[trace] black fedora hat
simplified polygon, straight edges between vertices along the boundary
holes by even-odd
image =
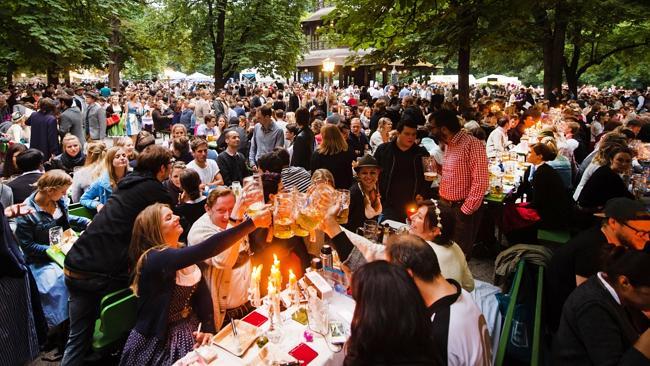
[[[371,155],[364,155],[364,156],[357,159],[357,164],[355,168],[354,168],[357,173],[358,173],[361,168],[366,167],[372,167],[376,168],[381,169],[381,168],[376,159]]]

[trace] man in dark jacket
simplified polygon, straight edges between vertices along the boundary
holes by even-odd
[[[296,110],[295,114],[296,122],[300,129],[300,130],[294,139],[293,146],[293,153],[291,157],[290,165],[296,167],[301,167],[308,171],[310,171],[311,158],[314,150],[314,136],[313,132],[310,128],[310,117],[309,112],[306,108],[302,107]]]
[[[32,184],[36,183],[42,175],[44,158],[43,154],[40,150],[34,149],[29,149],[19,154],[16,158],[16,164],[22,173],[22,174],[11,181],[6,185],[12,189],[14,202],[21,203],[34,192],[35,188]]]
[[[128,260],[128,250],[132,234],[133,225],[137,215],[148,206],[155,203],[171,203],[168,193],[161,183],[169,176],[171,153],[166,149],[157,145],[150,145],[138,156],[136,171],[119,181],[118,188],[112,195],[104,207],[97,215],[66,256],[65,265],[66,284],[70,293],[69,309],[70,317],[70,335],[67,343],[62,365],[79,365],[83,363],[83,358],[91,343],[95,321],[99,314],[99,305],[102,297],[111,292],[128,286],[129,272],[135,265]]]
[[[55,106],[52,100],[48,98],[42,98],[39,102],[39,111],[32,113],[25,124],[31,127],[30,147],[40,150],[43,153],[45,162],[53,156],[60,154],[60,150],[56,117],[54,116]]]
[[[416,145],[417,125],[412,120],[403,120],[397,127],[398,135],[395,141],[387,142],[378,146],[374,156],[377,160],[382,169],[379,184],[383,210],[382,220],[389,219],[404,222],[407,216],[407,209],[409,204],[414,204],[417,196],[425,197],[429,195],[428,186],[424,180],[422,161],[422,156],[430,156],[424,147]]]

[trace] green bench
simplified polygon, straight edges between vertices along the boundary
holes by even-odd
[[[518,264],[509,294],[509,301],[496,355],[495,366],[504,366],[507,353],[507,348],[511,335],[513,320],[523,278],[525,273],[526,262],[522,259]],[[532,347],[530,364],[533,366],[538,366],[541,361],[542,322],[544,271],[544,267],[538,266],[537,270],[535,308],[534,314]]]
[[[100,307],[100,315],[95,324],[92,346],[94,351],[100,353],[110,350],[113,345],[126,338],[136,322],[137,312],[137,299],[129,287],[107,295],[102,299]]]
[[[69,206],[68,209],[69,214],[72,215],[83,217],[87,218],[91,220],[93,219],[96,213],[94,210],[91,210],[85,207],[78,203]]]
[[[560,244],[565,244],[570,240],[571,236],[569,230],[552,230],[538,229],[537,233],[537,237],[538,241],[542,244],[548,243],[556,245]]]

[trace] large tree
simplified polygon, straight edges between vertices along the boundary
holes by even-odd
[[[306,3],[299,0],[164,0],[160,9],[161,31],[166,33],[168,42],[175,42],[179,50],[172,58],[178,60],[180,56],[193,58],[192,64],[197,65],[205,62],[206,54],[212,57],[212,73],[218,87],[224,84],[226,78],[242,69],[255,67],[264,73],[276,72],[283,75],[287,75],[292,72],[304,49],[304,41],[299,20],[304,11]],[[182,61],[178,62],[188,64],[188,60]]]

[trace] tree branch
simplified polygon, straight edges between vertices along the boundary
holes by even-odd
[[[622,51],[639,47],[646,46],[650,45],[650,39],[646,39],[644,42],[638,43],[634,43],[626,45],[620,46],[609,51],[600,56],[594,58],[586,63],[577,70],[576,74],[578,77],[584,73],[588,68],[592,66],[601,64],[605,59],[617,53]]]

